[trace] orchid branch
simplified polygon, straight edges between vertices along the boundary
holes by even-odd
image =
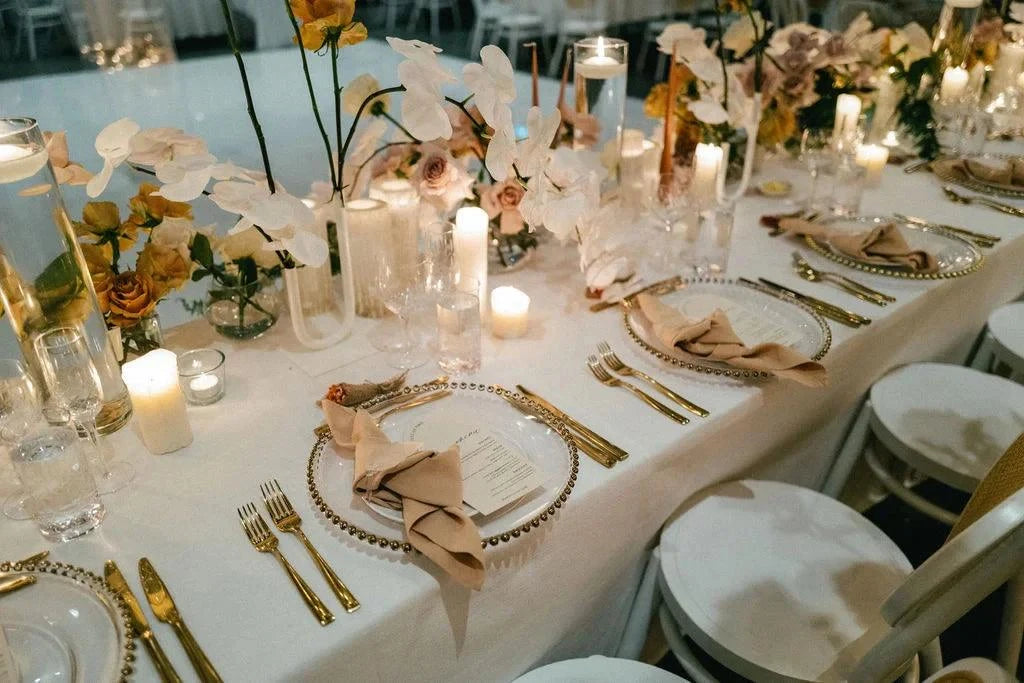
[[[413,135],[412,135],[410,131],[396,119],[387,112],[385,110],[379,114],[397,127],[399,130],[409,137],[411,143],[418,144],[422,142]]]
[[[721,10],[719,0],[714,0],[715,19],[718,37],[718,55],[721,66],[723,81],[723,106],[728,110],[728,103],[729,95],[727,67],[724,53],[723,36],[724,35],[721,17]]]
[[[338,176],[339,182],[343,182],[345,159],[356,129],[363,112],[369,103],[381,96],[392,93],[404,92],[406,90],[404,86],[392,86],[392,87],[381,89],[374,92],[367,96],[360,105],[355,116],[345,139],[344,144],[340,146],[338,156]]]
[[[372,152],[357,168],[352,181],[351,188],[357,186],[359,177],[365,166],[380,153],[390,148],[398,146],[404,146],[410,144],[410,143],[402,141],[403,142],[391,142],[383,145]]]
[[[342,89],[339,82],[338,61],[339,53],[339,49],[336,41],[332,41],[330,45],[335,112],[335,129],[336,143],[340,151],[341,148],[342,132],[341,113],[342,109],[341,100]],[[336,177],[339,185],[341,181],[343,168],[343,154],[339,151],[338,165]],[[344,204],[344,198],[342,195],[342,204]]]

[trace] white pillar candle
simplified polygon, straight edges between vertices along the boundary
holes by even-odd
[[[378,265],[378,248],[380,243],[390,232],[390,215],[387,207],[382,201],[371,199],[355,199],[347,202],[344,213],[349,239],[349,246],[355,290],[355,303],[357,315],[367,317],[378,318],[387,314],[384,305],[376,296],[374,282]]]
[[[961,67],[949,67],[944,71],[942,81],[940,87],[940,102],[947,105],[954,103],[962,97],[966,91],[969,79],[969,74],[967,70]]]
[[[691,184],[691,190],[694,200],[703,206],[708,206],[718,201],[718,182],[723,163],[724,151],[722,147],[714,144],[698,143],[696,146],[693,163],[693,176]]]
[[[489,219],[487,213],[479,207],[469,206],[458,209],[453,232],[453,246],[456,274],[459,279],[458,289],[479,296],[481,316],[486,311],[487,303],[486,295],[487,289],[489,230]],[[468,285],[474,281],[477,289],[471,292],[463,283]]]
[[[865,179],[868,186],[874,187],[879,185],[881,180],[882,174],[889,157],[889,148],[878,144],[866,144],[859,146],[856,156],[856,162],[866,169]]]
[[[862,107],[861,101],[856,95],[845,93],[839,95],[837,99],[833,139],[839,141],[852,137],[856,132]]]
[[[490,301],[491,305],[491,332],[495,337],[504,338],[512,338],[524,336],[528,329],[528,313],[530,301],[530,297],[523,292],[511,286],[502,286],[494,289],[491,293]]]
[[[585,78],[595,80],[602,80],[612,78],[626,73],[627,67],[626,63],[606,54],[606,48],[603,36],[599,36],[597,40],[596,53],[577,62],[575,66],[577,73]]]
[[[419,193],[410,181],[400,178],[384,178],[371,184],[369,190],[369,198],[382,201],[387,205],[391,220],[391,245],[397,261],[408,266],[412,265],[417,255],[420,206]]]
[[[1024,44],[1016,42],[1010,43],[1000,43],[999,53],[992,67],[992,80],[991,85],[993,93],[1000,93],[1015,83],[1019,74],[1024,71]]]
[[[193,439],[187,415],[185,398],[179,384],[176,354],[166,349],[156,349],[123,365],[122,376],[131,396],[133,411],[143,443],[149,451],[155,454],[169,453],[189,445]]]
[[[645,178],[644,167],[645,141],[643,131],[635,129],[627,129],[623,131],[621,152],[619,162],[620,198],[625,206],[638,207],[642,205],[644,197],[644,184]]]

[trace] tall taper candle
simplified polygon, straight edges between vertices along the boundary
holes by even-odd
[[[837,99],[833,140],[837,143],[845,143],[856,131],[862,106],[861,101],[855,94],[845,93],[839,95]]]
[[[468,292],[479,296],[481,316],[485,313],[487,306],[487,291],[489,228],[489,219],[487,213],[479,207],[470,206],[461,208],[457,211],[453,236],[454,258],[457,276],[462,281],[470,282],[474,281],[479,290]],[[467,291],[460,287],[461,291]]]
[[[678,86],[677,47],[674,43],[669,68],[668,86],[665,109],[663,131],[663,142],[660,171],[663,182],[670,183],[672,179],[674,147],[674,112]]]

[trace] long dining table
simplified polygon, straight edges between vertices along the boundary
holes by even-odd
[[[545,240],[532,262],[520,272],[491,275],[491,285],[514,284],[532,297],[530,332],[524,339],[498,340],[485,335],[482,368],[465,381],[508,386],[523,383],[629,451],[630,457],[609,470],[584,457],[571,499],[538,534],[488,551],[487,577],[481,592],[463,589],[416,556],[378,553],[331,526],[316,510],[306,489],[306,464],[321,415],[314,402],[331,382],[384,378],[393,372],[366,339],[374,322],[360,319],[351,338],[333,348],[310,353],[296,343],[286,319],[260,340],[242,343],[219,338],[203,320],[186,321],[173,300],[164,303],[165,345],[175,351],[212,345],[227,353],[227,395],[216,404],[188,409],[195,441],[178,453],[149,455],[131,427],[109,437],[118,455],[133,464],[138,475],[129,487],[104,498],[109,514],[96,532],[66,544],[48,545],[30,523],[0,518],[0,561],[17,559],[48,547],[53,559],[100,571],[106,558],[117,560],[140,596],[133,565],[145,555],[158,567],[200,643],[226,680],[298,681],[369,680],[508,680],[543,663],[582,655],[617,653],[635,593],[662,524],[683,501],[707,485],[743,476],[777,479],[813,487],[821,485],[850,419],[872,383],[895,366],[924,359],[960,362],[992,309],[1024,291],[1024,220],[982,208],[957,205],[944,199],[939,180],[924,172],[907,176],[894,164],[885,170],[881,187],[867,191],[862,205],[866,213],[902,212],[1002,236],[980,270],[957,280],[907,281],[864,275],[862,279],[899,300],[883,309],[797,278],[790,265],[796,242],[767,234],[757,217],[780,210],[780,202],[751,194],[737,208],[728,277],[766,277],[846,306],[874,321],[857,330],[831,324],[832,346],[823,361],[831,378],[828,387],[814,390],[783,381],[726,381],[671,368],[643,352],[626,333],[619,309],[590,313],[574,248]],[[34,115],[46,130],[68,129],[72,159],[97,167],[91,141],[105,123],[127,115],[145,126],[177,126],[203,136],[218,157],[253,166],[259,159],[232,58],[221,56],[114,74],[81,73],[0,83],[0,116]],[[270,556],[256,554],[239,526],[235,507],[259,499],[259,483],[275,477],[301,514],[309,537],[363,604],[358,610],[320,628]],[[295,194],[326,173],[295,50],[247,54],[249,74],[278,178]],[[584,363],[604,339],[630,364],[656,376],[712,412],[681,427],[626,394],[598,383]],[[382,43],[370,41],[344,51],[345,78],[371,70],[384,85],[392,83],[398,58]],[[319,581],[315,567],[294,539],[282,538],[283,548],[303,576]],[[165,624],[154,626],[178,672],[191,672],[188,661]],[[125,203],[141,178],[122,168],[105,196]],[[218,218],[223,232],[230,219],[197,201],[197,225]],[[153,664],[137,650],[137,681],[157,680]],[[327,60],[314,59],[315,82],[329,93]],[[649,128],[638,101],[629,102],[628,123]],[[762,170],[760,178],[775,172],[800,179],[800,171],[782,162]],[[73,215],[86,200],[81,188],[64,190]],[[558,83],[542,81],[541,102],[553,106]],[[412,371],[410,382],[426,381],[439,373],[430,365]],[[11,490],[6,468],[0,476],[0,496]],[[828,262],[802,248],[809,261],[822,267]],[[519,92],[528,93],[528,75],[518,75]],[[444,58],[455,72],[462,60]]]

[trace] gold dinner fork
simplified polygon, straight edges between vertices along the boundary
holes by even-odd
[[[602,367],[596,356],[590,355],[587,360],[587,365],[598,380],[609,386],[626,388],[654,409],[673,420],[681,424],[687,424],[689,419],[675,412],[646,393],[629,383],[615,378]]]
[[[273,554],[280,562],[302,596],[311,611],[323,627],[334,621],[334,616],[326,606],[286,559],[278,548],[278,540],[257,510],[254,504],[248,503],[242,507],[238,508],[238,514],[243,528],[253,546],[260,552]]]
[[[274,479],[260,486],[266,507],[277,529],[284,533],[291,533],[299,538],[330,587],[348,613],[356,611],[360,606],[359,602],[311,543],[301,528],[301,519],[279,485],[278,481]]]
[[[598,345],[598,350],[603,361],[611,370],[626,376],[634,376],[646,381],[660,392],[700,418],[709,416],[709,411],[691,402],[667,387],[654,378],[625,364],[615,353],[607,342],[602,341]]]

